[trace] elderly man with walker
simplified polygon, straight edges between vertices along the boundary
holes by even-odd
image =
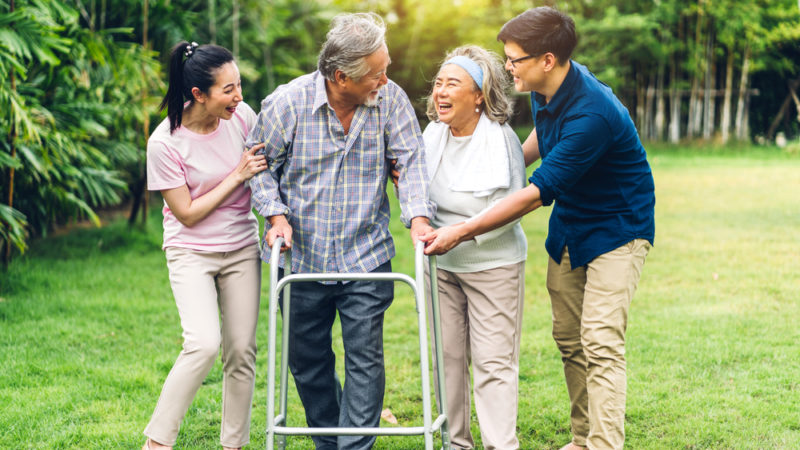
[[[386,77],[390,59],[384,36],[386,27],[376,14],[346,14],[335,17],[318,59],[318,70],[285,84],[263,100],[260,114],[248,140],[248,145],[263,144],[269,168],[251,180],[253,206],[268,220],[262,259],[269,259],[269,249],[279,236],[293,252],[291,273],[390,273],[394,247],[388,226],[390,215],[386,186],[390,161],[395,159],[400,173],[398,191],[403,222],[410,228],[412,240],[432,230],[428,222],[436,210],[428,199],[421,132],[412,107],[404,91]],[[312,281],[293,284],[290,314],[289,363],[310,427],[378,427],[385,385],[382,336],[384,313],[393,300],[393,283],[385,281]],[[374,444],[375,436],[313,436],[317,449],[368,449]],[[345,354],[345,382],[342,388],[335,371],[335,356],[331,347],[331,328],[338,311]]]

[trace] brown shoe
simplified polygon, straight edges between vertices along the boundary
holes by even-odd
[[[575,445],[572,441],[561,448],[560,450],[585,450],[588,448],[587,447]]]

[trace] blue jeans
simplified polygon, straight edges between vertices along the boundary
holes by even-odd
[[[309,427],[378,427],[383,401],[385,381],[383,350],[383,325],[384,313],[393,300],[394,283],[390,281],[352,281],[330,285],[313,282],[297,282],[291,284],[291,298],[289,349],[289,366],[306,413],[306,420]],[[316,449],[370,449],[375,441],[375,436],[313,436]],[[335,370],[335,355],[331,347],[332,327],[337,311],[340,319],[345,357],[345,380],[343,390]],[[390,272],[392,263],[388,262],[376,268],[373,272]]]

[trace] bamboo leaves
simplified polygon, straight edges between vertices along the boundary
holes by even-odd
[[[124,41],[132,29],[124,27],[93,31],[84,28],[72,3],[61,1],[16,1],[17,9],[13,11],[4,3],[0,3],[0,80],[0,130],[6,137],[7,144],[0,147],[0,177],[4,180],[0,193],[9,200],[0,213],[0,244],[13,244],[20,252],[25,249],[26,229],[44,235],[52,225],[70,220],[85,218],[100,224],[94,208],[119,204],[127,188],[127,168],[138,163],[140,158],[137,126],[147,114],[138,99],[143,89],[160,88],[159,82],[149,82],[142,75],[153,75],[154,80],[160,79],[154,54]]]

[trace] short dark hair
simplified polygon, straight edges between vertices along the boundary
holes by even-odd
[[[216,83],[216,70],[225,64],[234,60],[233,55],[225,48],[213,44],[203,45],[182,41],[175,45],[172,49],[169,61],[169,82],[167,92],[160,105],[160,110],[167,109],[171,133],[181,126],[184,101],[188,100],[193,103],[192,87],[196,87],[201,91],[207,94],[210,87]]]
[[[555,55],[560,64],[568,62],[577,43],[577,36],[573,19],[567,15],[551,7],[542,6],[530,9],[510,20],[504,25],[498,34],[497,39],[502,42],[512,41],[521,47],[528,55],[537,56],[549,52]]]

